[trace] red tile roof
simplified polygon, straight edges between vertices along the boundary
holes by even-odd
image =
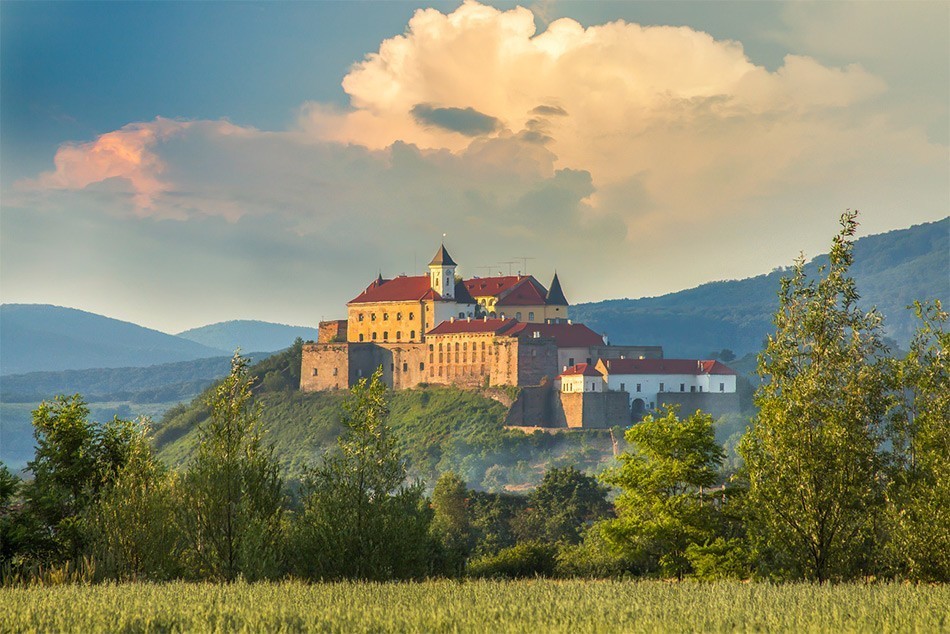
[[[358,296],[347,304],[375,303],[380,302],[433,300],[438,301],[443,299],[441,295],[431,288],[429,275],[421,276],[401,276],[387,280],[380,277],[375,280]],[[462,283],[457,283],[455,290],[455,301],[465,304],[474,304],[475,300],[470,296]]]
[[[513,319],[496,319],[474,318],[472,319],[457,319],[453,321],[444,321],[434,328],[426,333],[427,335],[466,334],[490,333],[495,335],[504,334],[519,322]]]
[[[603,379],[603,375],[594,368],[593,364],[581,363],[570,367],[564,371],[558,376],[574,376],[578,375],[587,376],[595,376]]]
[[[608,359],[602,360],[609,374],[663,374],[696,375],[706,374],[715,375],[737,375],[735,371],[718,361],[712,360],[678,359]]]
[[[379,278],[372,283],[358,296],[349,302],[349,304],[371,303],[393,301],[416,301],[424,299],[441,299],[440,295],[431,289],[430,280],[428,275],[420,276],[401,276],[388,280]]]
[[[473,297],[495,297],[497,306],[540,305],[544,305],[546,301],[547,291],[533,276],[503,276],[483,278],[475,278],[464,281],[465,287]]]
[[[533,337],[535,332],[539,332],[541,337],[553,337],[556,341],[559,348],[600,346],[605,345],[602,336],[583,324],[553,323],[548,324],[526,323],[519,323],[516,327],[507,333],[512,336],[520,336]]]

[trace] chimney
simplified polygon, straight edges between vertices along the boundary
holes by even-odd
[[[450,318],[450,323],[454,323],[455,321],[455,317],[453,316],[451,317]]]
[[[568,325],[572,325],[573,323],[571,319],[568,319],[567,322]]]
[[[486,324],[487,323],[487,319],[488,319],[487,315],[485,316],[483,316],[483,320]]]
[[[469,322],[470,324],[471,320],[471,316],[468,316],[467,318],[467,322]]]

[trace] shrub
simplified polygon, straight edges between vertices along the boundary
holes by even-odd
[[[481,556],[469,562],[467,570],[469,576],[478,577],[496,577],[517,578],[539,576],[550,576],[554,574],[557,549],[552,545],[534,541],[520,543],[508,548],[503,549],[494,554]]]

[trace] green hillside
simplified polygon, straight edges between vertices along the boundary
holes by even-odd
[[[487,395],[448,387],[432,387],[390,392],[391,423],[413,475],[433,484],[439,472],[451,469],[461,474],[471,486],[489,488],[529,486],[537,482],[548,467],[572,464],[597,472],[613,455],[609,432],[595,432],[550,434],[540,432],[530,435],[502,428],[507,406]],[[299,393],[300,344],[253,365],[257,401],[260,405],[266,441],[272,443],[287,476],[296,479],[334,443],[340,431],[339,418],[345,391]],[[173,466],[181,465],[189,459],[195,446],[198,426],[208,417],[207,392],[187,405],[180,405],[168,411],[156,428],[156,443],[161,459]]]
[[[771,319],[778,305],[777,295],[784,270],[777,271],[742,280],[721,281],[658,297],[635,299],[619,299],[578,305],[571,308],[573,318],[609,335],[613,343],[663,345],[666,357],[701,357],[713,350],[730,349],[740,356],[760,349],[762,340],[772,329]],[[912,313],[904,308],[915,300],[939,299],[946,303],[950,297],[950,217],[944,220],[863,238],[855,242],[852,272],[862,297],[861,304],[865,309],[875,305],[885,316],[886,334],[905,348],[916,327]],[[809,274],[828,260],[825,255],[812,259],[808,266]]]

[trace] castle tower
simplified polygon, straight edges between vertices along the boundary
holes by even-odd
[[[454,300],[455,282],[455,269],[457,265],[448,253],[443,243],[440,248],[428,266],[430,273],[430,285],[433,290],[440,294],[443,299],[448,300]]]
[[[546,298],[546,302],[548,305],[561,306],[568,306],[568,303],[564,295],[556,272],[555,273]]]

